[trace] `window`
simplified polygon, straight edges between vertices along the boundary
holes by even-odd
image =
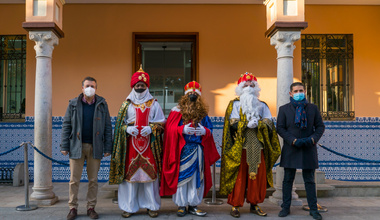
[[[0,103],[0,121],[11,119],[19,119],[24,118],[25,110],[25,92],[26,48],[26,35],[20,35],[2,36],[0,35]]]
[[[151,83],[149,91],[157,100],[161,106],[166,116],[168,116],[172,108],[177,105],[178,101],[184,94],[184,86],[189,82],[193,80],[197,80],[197,45],[198,33],[133,33],[134,51],[133,71],[137,71],[141,63],[145,72],[149,73]]]
[[[325,120],[350,120],[355,118],[353,106],[353,58],[353,36],[348,34],[329,34],[327,35],[302,35],[301,41],[302,49],[302,81],[305,85],[308,100],[318,106],[321,112],[322,116]]]

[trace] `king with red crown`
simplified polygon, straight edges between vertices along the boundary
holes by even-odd
[[[280,147],[277,135],[269,108],[265,103],[259,100],[259,95],[260,89],[256,77],[251,73],[247,72],[240,75],[236,89],[236,94],[239,96],[230,102],[225,113],[225,120],[223,134],[223,139],[220,181],[221,182],[220,193],[228,196],[227,203],[232,206],[230,214],[236,218],[240,217],[239,207],[242,207],[246,197],[246,202],[251,204],[250,212],[262,216],[268,215],[257,205],[265,200],[267,186],[273,186],[273,181],[272,168],[280,154]]]
[[[215,145],[212,133],[213,127],[209,117],[207,108],[201,96],[202,89],[199,83],[193,81],[184,86],[185,94],[179,101],[178,105],[171,110],[165,127],[164,140],[164,145],[163,164],[161,182],[160,195],[163,196],[173,195],[172,200],[178,207],[177,216],[182,217],[188,213],[199,216],[204,216],[208,214],[197,207],[202,201],[203,197],[207,194],[212,185],[210,166],[216,162],[220,157]]]
[[[141,208],[146,208],[150,217],[157,217],[161,203],[159,193],[159,175],[161,172],[162,139],[161,135],[165,117],[159,104],[152,96],[149,91],[150,81],[149,74],[145,72],[141,69],[133,74],[131,81],[131,92],[120,108],[115,126],[113,149],[110,168],[110,175],[109,180],[110,184],[119,184],[118,195],[118,202],[120,209],[124,210],[122,217],[129,217]]]

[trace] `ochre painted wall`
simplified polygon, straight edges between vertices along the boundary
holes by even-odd
[[[111,4],[92,5],[66,4],[64,8],[63,28],[65,36],[53,50],[53,116],[63,116],[69,100],[81,93],[81,82],[84,77],[90,75],[98,80],[98,93],[107,99],[112,116],[116,116],[120,105],[130,92],[129,84],[132,71],[132,32],[199,32],[199,74],[204,96],[210,107],[210,116],[224,116],[225,109],[230,99],[234,98],[234,90],[240,74],[249,71],[256,75],[262,90],[261,99],[268,103],[273,116],[276,116],[276,51],[264,34],[266,30],[264,5],[139,5]],[[376,27],[380,19],[380,6],[315,6],[307,5],[306,10],[306,20],[310,25],[303,33],[313,34],[342,33],[354,34],[355,110],[357,117],[365,116],[380,117],[380,87],[376,85],[380,80],[378,61],[380,57],[376,52],[380,49],[375,38],[380,32]],[[8,22],[0,22],[0,34],[28,34],[20,27],[25,18],[24,5],[0,5],[0,19]],[[28,40],[27,61],[27,87],[26,116],[34,116],[35,53],[33,48],[34,42]],[[294,54],[294,79],[299,81],[301,74],[301,48],[298,40]]]

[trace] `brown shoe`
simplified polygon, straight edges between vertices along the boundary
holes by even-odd
[[[268,214],[263,211],[262,210],[258,205],[252,205],[251,203],[250,212],[256,214],[260,216],[268,216],[266,215]]]
[[[239,218],[240,216],[240,214],[239,207],[232,207],[230,214],[232,217]]]
[[[158,216],[158,211],[149,210],[148,208],[148,215],[152,218],[154,218]]]
[[[133,213],[125,212],[125,210],[122,214],[122,217],[125,218],[130,218],[128,217],[132,216]]]
[[[77,216],[77,209],[76,208],[72,208],[67,216],[67,220],[74,220]]]
[[[88,216],[92,219],[98,219],[99,216],[98,215],[94,209],[95,208],[89,208],[87,211],[87,216]]]

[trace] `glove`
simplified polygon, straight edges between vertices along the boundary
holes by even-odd
[[[136,126],[128,126],[127,129],[127,133],[133,136],[137,136],[139,133],[139,131]]]
[[[202,136],[206,134],[206,129],[202,125],[198,123],[199,128],[198,126],[195,130],[195,135],[198,136]]]
[[[301,139],[297,139],[294,143],[294,146],[298,148],[300,148],[304,146],[305,144],[305,138],[299,138]]]
[[[191,123],[185,125],[183,130],[183,134],[189,135],[193,135],[195,133],[195,129],[194,127],[190,127]]]
[[[258,120],[256,118],[252,118],[248,123],[247,127],[250,128],[256,128],[258,125]]]
[[[141,135],[145,137],[146,136],[150,135],[152,132],[152,130],[150,126],[143,126],[142,130],[140,132]]]
[[[304,142],[304,146],[309,147],[313,146],[314,144],[314,143],[313,139],[310,137],[306,138],[303,139],[305,139]]]

